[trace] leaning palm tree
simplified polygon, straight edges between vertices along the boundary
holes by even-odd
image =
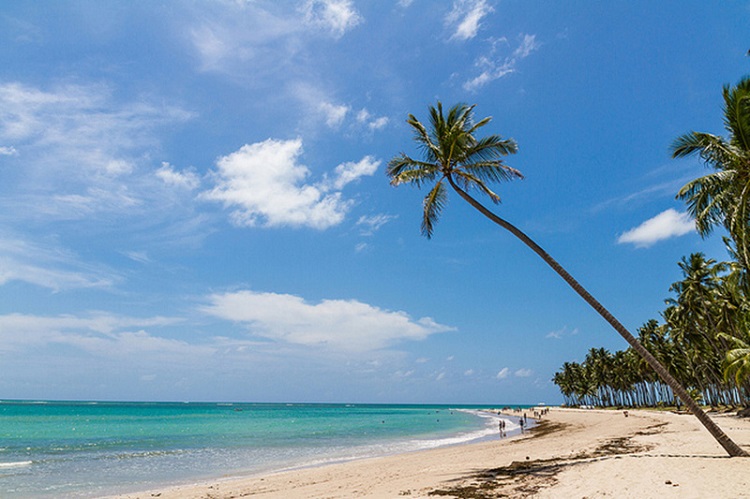
[[[750,271],[750,76],[740,81],[735,87],[727,86],[723,87],[724,110],[724,125],[728,134],[727,138],[703,132],[691,132],[677,138],[671,146],[674,158],[697,155],[715,171],[690,182],[681,188],[676,197],[687,202],[689,214],[696,220],[696,227],[700,235],[706,237],[716,226],[724,226],[730,235],[738,261],[746,273]]]
[[[504,139],[496,134],[477,139],[476,132],[491,121],[490,117],[475,122],[473,118],[474,107],[459,103],[444,114],[442,105],[439,101],[436,107],[430,106],[430,130],[410,113],[406,122],[414,129],[414,138],[422,150],[423,160],[415,159],[402,152],[390,160],[387,170],[392,185],[412,184],[418,187],[434,182],[423,202],[422,231],[426,237],[431,238],[436,223],[447,201],[447,185],[462,198],[494,223],[509,231],[539,256],[556,272],[630,344],[673,390],[727,452],[731,456],[749,456],[746,452],[730,439],[699,407],[676,380],[667,371],[635,338],[630,332],[541,247],[520,230],[488,209],[468,192],[475,190],[485,195],[494,203],[498,203],[501,198],[488,187],[486,183],[522,178],[521,173],[503,163],[503,157],[517,152],[516,143],[511,139]]]

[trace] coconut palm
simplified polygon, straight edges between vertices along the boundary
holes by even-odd
[[[698,155],[714,172],[689,182],[678,193],[677,198],[687,201],[689,213],[695,218],[697,231],[705,238],[716,226],[724,226],[731,236],[739,262],[747,273],[750,269],[750,166],[750,76],[740,81],[735,87],[727,86],[723,87],[724,111],[724,123],[728,138],[702,132],[691,132],[677,138],[671,146],[674,158]]]
[[[462,198],[490,220],[513,234],[540,257],[617,331],[648,363],[684,402],[691,411],[731,456],[749,456],[746,452],[738,446],[711,420],[689,396],[685,390],[647,350],[635,339],[631,333],[540,246],[519,229],[487,208],[471,195],[469,191],[476,191],[487,196],[494,203],[498,203],[501,198],[488,187],[486,183],[522,178],[521,173],[503,163],[503,157],[516,152],[516,143],[511,139],[504,139],[497,135],[478,138],[474,134],[491,121],[489,117],[476,122],[473,118],[474,105],[456,104],[444,115],[442,104],[438,102],[436,107],[430,105],[430,129],[409,113],[407,121],[414,131],[414,138],[422,151],[423,159],[415,159],[402,152],[389,161],[387,172],[392,185],[412,184],[418,187],[434,182],[423,202],[422,233],[429,238],[433,235],[434,227],[447,201],[447,184]]]
[[[724,372],[725,380],[733,377],[737,385],[740,386],[750,378],[750,343],[742,339],[726,335],[722,335],[733,344],[733,348],[728,351],[724,362]]]

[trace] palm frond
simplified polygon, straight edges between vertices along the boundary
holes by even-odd
[[[478,161],[496,160],[503,157],[517,152],[517,145],[513,139],[502,139],[499,135],[488,136],[476,141],[464,148],[463,155],[460,159],[459,163],[466,164]]]
[[[737,151],[721,137],[707,133],[697,132],[692,132],[681,136],[676,139],[671,146],[673,158],[677,158],[690,156],[698,154],[704,162],[717,169],[725,169],[728,165],[732,164],[736,161]]]
[[[500,203],[501,199],[498,195],[488,188],[486,184],[479,178],[464,170],[456,170],[454,173],[457,183],[465,190],[478,189],[490,198],[494,204]]]
[[[414,139],[420,146],[420,147],[429,161],[436,162],[441,156],[439,145],[439,143],[436,144],[432,139],[426,128],[417,118],[410,114],[408,117],[407,122],[414,130]]]
[[[723,87],[723,95],[725,103],[724,112],[724,119],[725,127],[730,134],[733,144],[743,150],[750,150],[750,78],[745,78],[738,83],[735,87],[727,86]]]
[[[441,213],[447,201],[447,195],[443,181],[438,181],[424,199],[423,204],[423,219],[421,229],[422,233],[429,239],[431,238],[435,224],[438,220]]]
[[[732,203],[733,197],[731,193],[733,189],[734,171],[718,171],[691,181],[680,189],[676,197],[687,202],[688,213],[695,219],[698,232],[704,237],[711,233],[714,227],[725,222],[727,212],[732,210]]]
[[[402,153],[401,155],[397,156],[390,160],[386,169],[386,174],[391,178],[391,185],[395,186],[406,183],[413,184],[420,188],[423,183],[434,180],[439,171],[435,164],[416,160]]]

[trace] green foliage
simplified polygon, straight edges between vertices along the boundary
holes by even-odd
[[[474,134],[492,120],[488,117],[474,123],[473,116],[474,105],[456,104],[444,115],[442,103],[438,102],[436,106],[429,107],[430,125],[429,129],[414,116],[409,113],[407,122],[413,129],[415,139],[423,159],[415,159],[405,153],[401,153],[389,161],[387,172],[392,185],[412,184],[419,188],[424,185],[434,183],[423,202],[422,233],[430,239],[434,231],[434,226],[447,202],[446,180],[454,183],[466,191],[477,189],[497,204],[501,199],[486,184],[523,178],[519,171],[504,164],[503,157],[516,152],[517,148],[515,141],[495,135],[478,138]]]
[[[638,339],[687,390],[692,399],[713,406],[750,406],[750,300],[742,286],[738,285],[740,271],[737,265],[730,263],[718,263],[697,252],[680,260],[682,279],[672,284],[669,289],[675,296],[664,301],[667,306],[662,315],[664,323],[652,319],[639,329]],[[652,370],[630,349],[612,354],[602,349],[590,349],[583,364],[565,363],[553,379],[568,403],[574,405],[655,407],[671,405],[675,400],[672,391],[654,376]]]

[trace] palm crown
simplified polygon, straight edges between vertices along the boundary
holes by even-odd
[[[519,171],[504,164],[501,157],[517,152],[517,146],[514,140],[494,135],[478,138],[474,135],[477,130],[491,121],[490,116],[475,123],[473,119],[474,106],[459,104],[453,106],[444,116],[442,104],[438,102],[436,107],[430,106],[430,131],[414,116],[409,113],[407,122],[414,130],[414,138],[423,153],[423,160],[418,160],[402,153],[390,160],[387,171],[393,185],[410,183],[420,187],[424,184],[436,181],[424,199],[423,208],[422,233],[429,238],[447,200],[446,181],[454,187],[459,187],[465,190],[478,189],[496,203],[500,201],[500,197],[488,187],[486,183],[523,178]]]
[[[689,213],[695,218],[697,231],[705,237],[718,225],[723,225],[732,237],[741,263],[746,269],[750,263],[750,235],[747,230],[750,225],[750,78],[745,78],[735,87],[725,86],[723,90],[724,106],[724,124],[729,135],[727,139],[704,132],[692,132],[677,138],[672,146],[673,157],[684,157],[698,154],[708,166],[713,167],[716,171],[687,183],[678,193],[677,198],[687,201]]]

